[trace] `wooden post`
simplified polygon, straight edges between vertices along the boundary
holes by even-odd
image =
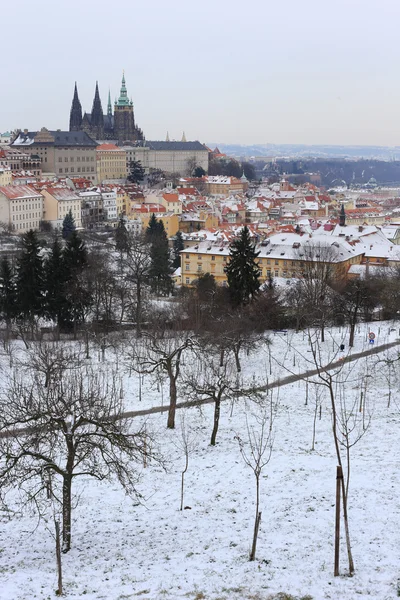
[[[56,556],[58,576],[58,588],[56,592],[56,596],[62,596],[63,592],[62,587],[62,572],[61,555],[60,532],[60,528],[59,521],[55,520],[56,543]]]
[[[341,491],[341,486],[343,477],[342,468],[341,466],[337,466],[336,487],[336,500],[335,523],[335,542],[334,565],[334,576],[339,576],[339,566],[340,544],[340,513]]]

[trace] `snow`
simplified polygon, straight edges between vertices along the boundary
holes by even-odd
[[[308,594],[315,600],[330,599],[350,600],[357,599],[387,600],[396,596],[399,577],[400,542],[398,486],[400,404],[398,400],[398,366],[392,374],[393,393],[389,409],[387,370],[380,360],[399,354],[396,347],[345,365],[349,378],[344,389],[349,400],[360,397],[360,379],[368,373],[368,406],[372,413],[371,426],[352,450],[352,476],[350,485],[349,516],[356,572],[352,578],[347,577],[344,535],[341,539],[341,576],[333,578],[334,505],[336,460],[331,430],[331,418],[328,400],[324,398],[321,419],[316,421],[316,451],[311,451],[315,385],[308,384],[308,405],[304,380],[283,386],[273,396],[279,403],[275,424],[275,440],[272,456],[261,477],[261,520],[256,562],[248,562],[255,512],[255,484],[253,472],[244,464],[235,435],[245,436],[245,419],[255,405],[244,399],[223,403],[217,445],[210,448],[213,405],[185,410],[185,421],[196,433],[197,444],[190,456],[186,475],[184,505],[191,508],[179,512],[181,474],[185,461],[179,445],[180,417],[175,431],[166,430],[166,414],[154,414],[135,420],[138,426],[146,419],[146,426],[154,435],[167,462],[166,470],[157,464],[137,465],[141,475],[139,489],[143,497],[141,504],[127,497],[116,484],[77,478],[75,492],[80,494],[79,504],[73,512],[72,550],[62,558],[66,598],[121,600],[125,598],[152,600],[179,598],[217,600],[267,599],[282,591],[299,598]],[[52,524],[39,523],[27,509],[18,511],[9,519],[3,513],[0,531],[0,600],[52,599],[57,585]],[[242,355],[243,381],[264,384],[313,367],[307,334],[290,332],[270,333],[271,345],[263,344],[254,354]],[[138,400],[138,376],[124,374],[124,388],[127,410],[166,404],[167,390],[145,376]],[[369,349],[368,331],[376,333],[375,346],[399,340],[400,322],[361,324],[356,331],[354,353]],[[322,358],[324,365],[339,357],[339,346],[343,341],[347,355],[348,330],[336,328],[328,331]],[[126,347],[120,356],[106,349],[108,367],[118,361],[119,372],[125,372]],[[92,359],[102,368],[101,358],[92,347]],[[182,368],[189,371],[192,361],[187,357]],[[6,357],[2,357],[4,374],[7,370]]]

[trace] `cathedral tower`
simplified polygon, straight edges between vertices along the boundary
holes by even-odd
[[[79,100],[77,89],[77,85],[75,81],[74,94],[70,114],[69,131],[80,131],[82,127],[82,109],[81,104]]]
[[[120,95],[114,107],[114,131],[115,137],[120,144],[128,140],[132,141],[140,138],[136,127],[135,126],[134,117],[133,102],[129,100],[126,87],[124,74],[123,73]]]

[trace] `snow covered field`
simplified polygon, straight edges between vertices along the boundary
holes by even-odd
[[[397,356],[397,348],[345,365],[345,395],[350,400],[359,398],[361,382],[367,398],[366,407],[372,421],[361,440],[352,448],[352,472],[349,496],[349,518],[356,572],[352,578],[347,577],[345,544],[342,536],[340,577],[333,577],[334,506],[337,463],[331,430],[331,415],[327,396],[322,399],[321,420],[317,415],[315,451],[311,451],[315,402],[315,386],[308,384],[308,405],[304,380],[280,388],[272,456],[261,477],[261,501],[262,519],[255,562],[248,562],[255,515],[255,476],[243,461],[235,435],[246,437],[246,412],[257,410],[244,400],[237,400],[232,410],[230,402],[223,403],[217,446],[210,447],[213,405],[185,410],[185,423],[193,429],[196,445],[189,458],[184,505],[191,508],[180,511],[180,480],[185,461],[180,444],[180,417],[175,431],[167,430],[165,413],[146,416],[146,427],[153,433],[166,460],[166,471],[156,464],[138,465],[142,475],[139,489],[143,497],[141,504],[130,499],[114,484],[77,479],[75,491],[80,494],[79,504],[73,512],[72,549],[63,559],[65,596],[73,600],[79,598],[117,600],[127,599],[264,600],[282,592],[301,598],[346,600],[365,599],[387,600],[397,597],[400,583],[400,501],[399,497],[400,429],[399,366],[395,366],[390,377],[383,359]],[[0,528],[0,600],[53,599],[57,583],[52,528],[26,512],[7,517],[3,513]],[[269,382],[314,367],[306,334],[271,334],[271,362],[267,346],[242,359],[243,381]],[[161,386],[146,376],[141,386],[141,401],[137,374],[124,377],[124,392],[127,411],[161,404]],[[353,353],[368,349],[368,329],[376,332],[376,345],[398,340],[400,323],[375,323],[358,327]],[[343,341],[347,349],[348,331],[335,329],[327,333],[322,362],[338,359],[338,347]],[[106,351],[106,360],[115,361],[115,353]],[[167,403],[167,386],[165,381],[162,402]],[[391,405],[388,409],[389,384],[392,389]],[[183,368],[191,368],[188,360]]]

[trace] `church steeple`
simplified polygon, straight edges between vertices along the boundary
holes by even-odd
[[[344,227],[346,224],[346,216],[344,206],[342,203],[341,208],[339,220],[339,226]]]
[[[81,104],[79,100],[77,88],[77,83],[75,82],[74,94],[70,113],[69,131],[77,131],[81,130],[82,120],[82,108]]]
[[[182,142],[186,142],[187,141],[186,138],[184,130],[183,132],[182,138],[181,140]]]
[[[97,138],[102,138],[104,130],[104,118],[98,86],[98,82],[96,82],[95,94],[93,102],[92,110],[91,115],[91,127],[95,130],[94,134],[95,134]]]

